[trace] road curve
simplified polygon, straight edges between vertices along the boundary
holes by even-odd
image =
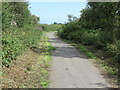
[[[50,84],[49,88],[107,88],[108,85],[101,74],[100,74],[98,70],[90,60],[89,60],[80,52],[74,47],[69,44],[65,43],[55,36],[53,32],[51,32],[47,34],[49,41],[56,49],[52,54],[52,58],[50,70],[51,70],[50,75]]]

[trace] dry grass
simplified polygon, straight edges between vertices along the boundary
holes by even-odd
[[[48,73],[49,64],[44,62],[47,60],[45,59],[49,59],[51,58],[46,58],[46,56],[50,57],[50,54],[45,54],[47,53],[46,51],[44,52],[45,49],[44,48],[47,47],[46,44],[47,46],[46,42],[48,42],[46,38],[44,37],[42,37],[42,38],[39,45],[38,44],[38,48],[43,48],[43,50],[42,52],[37,52],[31,49],[29,49],[22,54],[23,55],[18,56],[16,60],[14,60],[8,64],[10,64],[10,67],[9,68],[5,67],[3,67],[2,80],[2,88],[44,88],[48,86],[48,81],[47,83],[48,79],[47,81],[48,74],[47,71]]]

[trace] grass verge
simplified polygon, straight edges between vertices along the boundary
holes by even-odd
[[[2,76],[2,88],[47,88],[49,86],[49,82],[48,78],[49,74],[49,66],[50,66],[49,62],[50,62],[52,58],[51,57],[51,52],[56,49],[48,42],[48,38],[43,35],[42,35],[40,40],[38,46],[36,46],[32,47],[27,50],[21,55],[17,57],[17,59],[10,62],[10,66],[9,68],[5,67],[1,68],[3,69]]]
[[[46,46],[45,52],[42,54],[44,58],[44,61],[42,63],[42,67],[40,69],[41,73],[40,84],[42,88],[48,88],[49,84],[48,75],[49,77],[49,65],[50,67],[49,62],[52,60],[51,55],[52,51],[57,49],[53,47],[49,42],[47,37],[44,37],[44,44],[43,44],[45,48]]]
[[[27,72],[36,73],[35,75],[37,75],[33,77],[36,79],[32,79],[31,81],[28,81],[33,83],[32,88],[34,87],[35,89],[36,87],[39,88],[37,87],[44,88],[48,88],[49,84],[49,79],[48,81],[49,73],[49,68],[50,64],[49,63],[52,59],[51,57],[52,51],[56,49],[56,48],[53,47],[49,42],[47,37],[45,36],[46,32],[44,32],[44,34],[41,38],[40,45],[39,43],[38,47],[36,47],[32,48],[33,51],[39,54],[39,55],[36,61],[33,66],[34,67],[30,67],[30,66],[26,68],[27,70]],[[35,77],[38,76],[37,79]]]

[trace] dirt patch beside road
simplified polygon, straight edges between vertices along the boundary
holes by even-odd
[[[45,81],[47,81],[48,73],[47,74],[49,64],[48,63],[49,58],[45,58],[50,56],[48,50],[45,50],[46,47],[48,47],[47,44],[48,41],[47,40],[44,36],[41,40],[39,45],[37,46],[39,47],[34,47],[34,51],[33,48],[31,49],[29,49],[22,54],[23,55],[18,56],[16,60],[14,60],[9,63],[10,67],[9,68],[5,67],[3,67],[2,80],[2,88],[41,88],[46,87],[48,86],[48,82]],[[46,62],[47,60],[47,64]]]

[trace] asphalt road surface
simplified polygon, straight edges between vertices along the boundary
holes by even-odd
[[[55,36],[53,32],[51,32],[47,34],[49,41],[56,49],[52,54],[52,58],[53,60],[51,62],[51,66],[50,71],[51,69],[50,76],[50,84],[49,88],[107,88],[108,84],[106,82],[103,77],[98,70],[90,60],[86,58],[86,56],[84,55],[73,46],[62,41],[57,37]]]

